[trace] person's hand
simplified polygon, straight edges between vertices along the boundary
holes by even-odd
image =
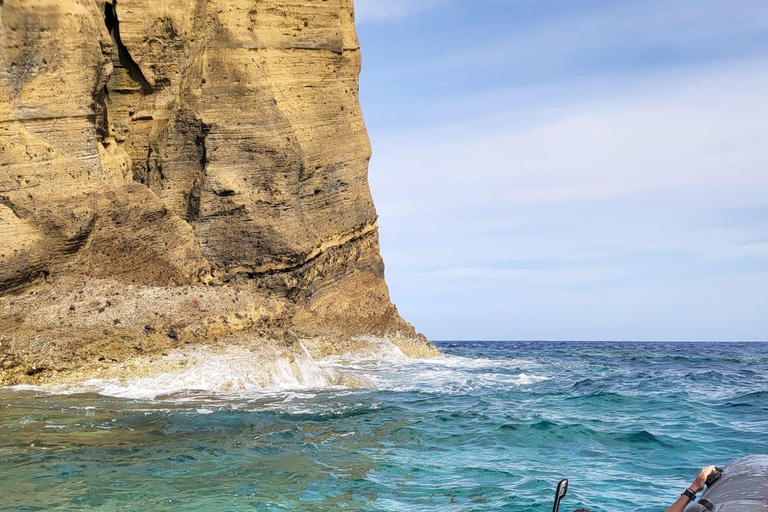
[[[710,465],[703,468],[699,473],[689,488],[695,493],[697,493],[703,489],[705,485],[707,479],[716,469],[714,465]]]

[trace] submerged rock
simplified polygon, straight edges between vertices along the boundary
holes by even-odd
[[[99,360],[101,366],[162,353],[180,345],[258,339],[289,346],[293,337],[329,339],[327,352],[355,336],[396,336],[406,353],[424,357],[438,352],[400,316],[390,301],[379,250],[376,214],[367,182],[367,166],[371,151],[358,101],[359,51],[352,0],[269,2],[265,0],[183,0],[160,3],[149,0],[6,0],[0,4],[0,329],[1,383],[56,381]]]

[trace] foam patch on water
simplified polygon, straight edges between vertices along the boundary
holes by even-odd
[[[152,375],[134,378],[110,379],[92,379],[84,382],[53,387],[18,386],[14,389],[49,393],[68,394],[91,392],[114,397],[134,399],[147,399],[170,398],[174,400],[184,400],[186,396],[197,398],[195,393],[204,392],[216,394],[240,395],[255,392],[259,394],[279,393],[294,390],[326,389],[338,387],[374,387],[374,383],[363,376],[353,376],[345,372],[343,361],[391,360],[396,361],[409,360],[399,348],[384,338],[357,338],[356,350],[333,358],[333,362],[316,361],[301,343],[302,353],[290,353],[267,344],[257,350],[235,347],[215,350],[209,347],[201,347],[192,351],[186,350],[174,350],[160,362],[161,372]]]
[[[454,356],[446,356],[441,358],[422,360],[405,359],[401,360],[345,360],[337,358],[328,358],[322,362],[324,367],[334,367],[359,378],[370,380],[377,389],[401,392],[412,391],[445,394],[465,393],[485,389],[496,390],[531,385],[551,379],[533,372],[541,366],[537,363],[523,359],[499,360],[467,358]]]
[[[486,389],[494,390],[532,385],[550,378],[534,373],[541,366],[533,361],[522,359],[498,360],[452,356],[417,361],[408,357],[391,341],[380,338],[355,338],[355,350],[317,360],[313,359],[309,350],[301,344],[303,354],[287,353],[275,347],[265,346],[259,352],[237,347],[216,350],[203,346],[192,351],[175,350],[162,360],[162,373],[135,378],[113,379],[94,379],[76,384],[48,387],[17,386],[16,389],[68,394],[90,392],[113,397],[144,400],[199,401],[215,400],[219,397],[280,395],[289,401],[312,390],[342,390],[346,388],[367,388],[400,392],[419,392],[457,394]],[[205,414],[206,409],[201,408],[200,413]]]
[[[412,360],[404,354],[400,348],[390,341],[384,338],[366,336],[352,338],[353,341],[365,342],[363,346],[357,348],[354,353],[345,354],[345,357],[356,361],[365,360],[398,361]]]
[[[90,390],[109,396],[140,399],[153,399],[163,395],[171,395],[186,391],[202,391],[224,393],[235,393],[253,389],[268,391],[298,389],[325,388],[337,385],[342,375],[334,369],[322,368],[317,362],[306,356],[270,352],[264,353],[218,354],[207,349],[200,349],[190,356],[177,352],[170,354],[167,359],[185,364],[182,370],[134,379],[104,380],[89,380],[78,386],[81,390]]]

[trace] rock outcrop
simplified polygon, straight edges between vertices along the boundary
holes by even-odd
[[[379,251],[376,214],[367,182],[367,166],[371,151],[358,100],[358,77],[361,61],[352,0],[0,0],[0,384],[58,381],[70,374],[101,375],[138,356],[150,358],[187,344],[278,344],[288,353],[302,349],[300,339],[318,340],[324,354],[346,350],[357,335],[389,336],[413,356],[435,355],[436,350],[403,321],[390,301]]]

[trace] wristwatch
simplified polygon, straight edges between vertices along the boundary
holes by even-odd
[[[690,502],[696,499],[696,493],[691,490],[690,488],[687,488],[682,491],[681,496],[686,496]]]

